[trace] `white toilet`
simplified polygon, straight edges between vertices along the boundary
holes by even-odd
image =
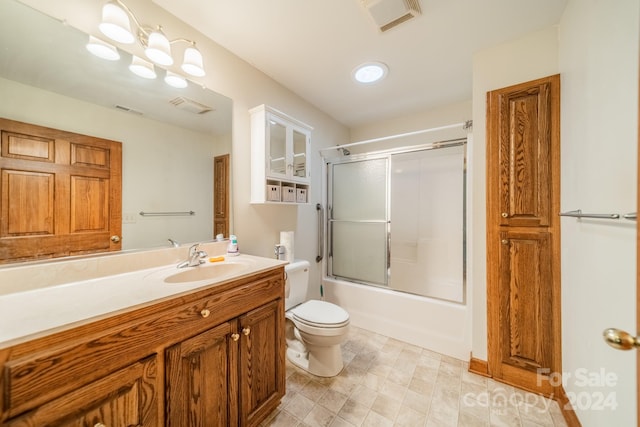
[[[325,301],[311,300],[305,302],[309,283],[309,262],[304,260],[297,260],[285,266],[286,277],[285,294],[287,358],[295,365],[314,375],[322,377],[332,377],[338,375],[343,367],[343,363],[340,345],[346,337],[349,324],[349,314],[339,306]]]

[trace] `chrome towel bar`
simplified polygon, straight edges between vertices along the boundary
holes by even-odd
[[[580,209],[564,212],[559,213],[560,216],[580,218],[606,219],[620,219],[621,215],[616,213],[608,214],[601,214],[583,213]],[[629,220],[635,221],[637,218],[637,212],[633,212],[622,215],[622,218]]]
[[[191,216],[195,215],[195,211],[174,212],[146,212],[142,211],[138,213],[141,216]]]

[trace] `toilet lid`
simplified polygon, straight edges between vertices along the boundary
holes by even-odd
[[[349,315],[345,310],[338,306],[328,302],[316,300],[310,300],[292,309],[294,316],[298,319],[304,322],[313,324],[328,325],[343,324],[349,320]]]

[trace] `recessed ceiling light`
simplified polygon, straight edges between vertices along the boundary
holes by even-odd
[[[359,83],[366,84],[370,84],[375,83],[381,80],[386,76],[388,72],[388,68],[385,64],[378,62],[369,62],[361,65],[355,68],[352,74],[354,80]]]

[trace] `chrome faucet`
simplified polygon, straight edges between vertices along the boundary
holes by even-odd
[[[198,266],[206,261],[202,259],[208,256],[206,252],[199,249],[199,243],[196,243],[189,248],[189,256],[187,260],[182,262],[177,265],[177,268],[192,267]]]
[[[170,241],[171,246],[176,248],[179,247],[179,243],[176,241],[170,238],[168,238],[169,243]]]

